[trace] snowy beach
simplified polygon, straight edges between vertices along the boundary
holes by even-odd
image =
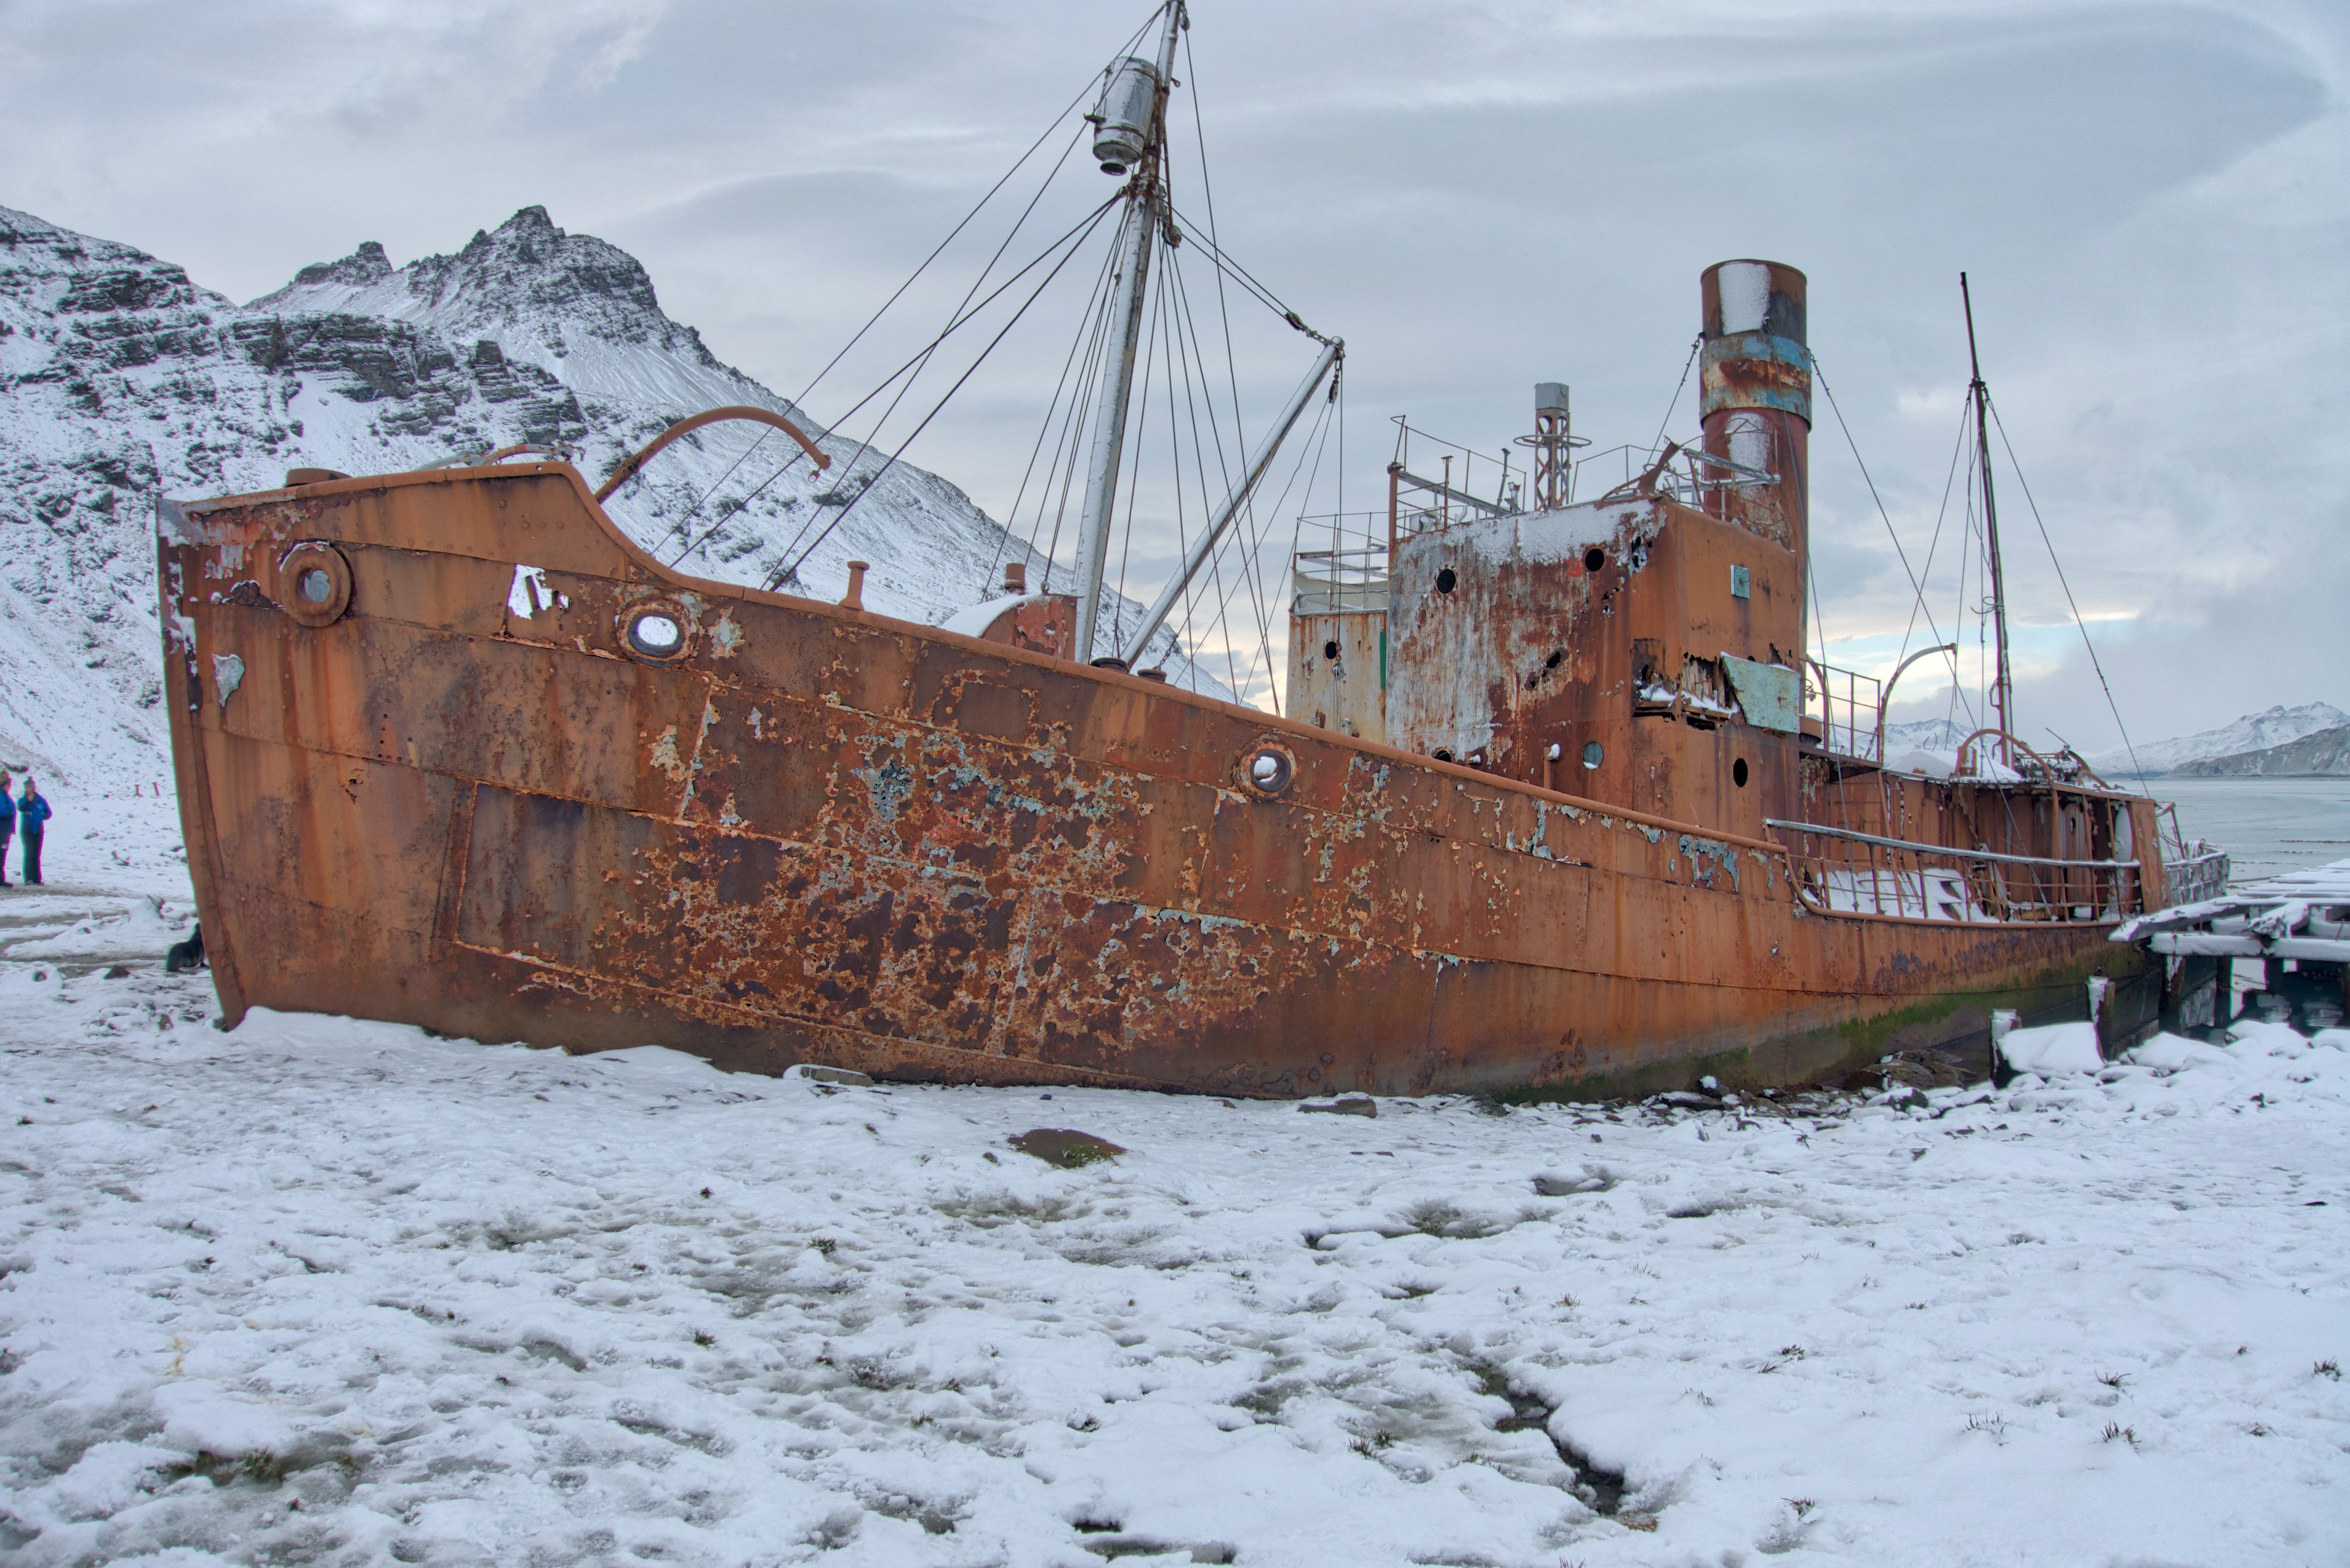
[[[1910,1096],[1790,1096],[1702,1108],[1381,1101],[1374,1119],[1264,1103],[1099,1092],[840,1086],[728,1075],[658,1048],[586,1059],[344,1020],[260,1014],[224,1035],[207,980],[161,973],[160,946],[179,930],[162,800],[120,812],[46,894],[0,906],[15,940],[0,968],[0,1544],[11,1563],[1097,1563],[1107,1559],[1300,1564],[2326,1563],[2350,1557],[2350,1329],[2342,1228],[2350,1194],[2350,1037],[2246,1024],[2225,1049],[2162,1038],[2101,1073]],[[1126,1152],[1065,1170],[1013,1147],[1033,1128],[1082,1130]]]

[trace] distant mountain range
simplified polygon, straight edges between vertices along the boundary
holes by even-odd
[[[2221,777],[2233,776],[2350,776],[2350,724],[2315,732],[2283,744],[2237,754],[2190,761],[2172,770],[2172,776]]]
[[[2245,715],[2226,725],[2184,736],[2099,752],[2086,757],[2093,769],[2107,779],[2146,778],[2172,774],[2191,776],[2331,772],[2328,767],[2299,765],[2304,760],[2325,755],[2323,745],[2296,750],[2300,743],[2350,724],[2350,713],[2321,701],[2293,708],[2278,705],[2258,713]],[[1912,751],[1950,752],[1964,740],[1971,728],[1945,720],[1923,720],[1887,725],[1886,755],[1896,763]],[[2265,765],[2253,761],[2274,753]]]
[[[740,423],[711,427],[673,446],[609,504],[615,520],[649,551],[700,576],[764,584],[838,517],[785,589],[836,597],[852,556],[875,563],[864,594],[873,609],[932,625],[987,597],[1004,560],[1024,561],[1037,584],[1045,565],[945,480],[827,431],[788,401],[714,358],[694,331],[665,316],[645,268],[613,244],[558,229],[543,208],[528,206],[457,251],[396,266],[372,241],[244,306],[199,286],[177,265],[0,206],[0,759],[105,790],[170,776],[153,576],[155,500],[266,490],[296,465],[384,473],[524,441],[570,446],[591,482],[674,421],[714,406],[746,403],[787,414],[835,460],[824,474],[802,462],[752,495],[789,447],[771,435],[736,469],[761,431]],[[1176,683],[1227,694],[1186,659],[1165,659]],[[1106,618],[1123,604],[1105,592]]]
[[[2182,764],[2208,759],[2230,757],[2286,744],[2314,733],[2350,723],[2350,713],[2321,701],[2289,709],[2279,704],[2259,713],[2245,715],[2224,726],[2184,736],[2135,746],[2135,766],[2131,748],[2117,748],[2094,754],[2087,760],[2106,777],[2150,776],[2182,769]]]

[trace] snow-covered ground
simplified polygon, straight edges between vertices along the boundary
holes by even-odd
[[[162,800],[88,812],[50,890],[1,898],[0,1557],[9,1563],[1097,1564],[1106,1559],[1310,1564],[2313,1564],[2350,1559],[2349,1039],[2247,1024],[2225,1049],[2164,1039],[2104,1072],[1893,1099],[1819,1095],[1696,1109],[1382,1101],[1375,1120],[1269,1104],[1101,1092],[844,1087],[729,1075],[660,1049],[583,1059],[344,1020],[260,1014],[224,1035],[207,981],[160,972],[187,908]],[[1125,1152],[1064,1170],[1012,1146],[1032,1128],[1077,1128]]]

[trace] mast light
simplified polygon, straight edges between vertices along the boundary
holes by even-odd
[[[1142,159],[1149,146],[1160,82],[1159,72],[1151,61],[1128,56],[1111,67],[1108,81],[1090,118],[1097,126],[1092,150],[1104,172],[1118,176]]]

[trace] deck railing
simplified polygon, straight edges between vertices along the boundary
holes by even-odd
[[[2208,848],[2199,841],[2195,854],[2168,861],[2166,867],[2166,889],[2168,904],[2174,906],[2203,902],[2222,896],[2227,890],[2230,877],[2230,857],[2226,851]]]
[[[1388,606],[1388,550],[1378,545],[1354,548],[1296,552],[1293,561],[1293,612],[1301,615],[1385,611]]]
[[[1800,898],[1822,913],[1859,914],[1961,923],[2111,923],[2144,911],[2143,871],[2137,862],[2064,860],[1925,845],[1815,824],[1765,819],[1787,846]]]
[[[1884,684],[1873,677],[1806,658],[1813,677],[1806,681],[1806,699],[1816,699],[1822,748],[1831,753],[1869,762],[1879,762],[1884,717]]]

